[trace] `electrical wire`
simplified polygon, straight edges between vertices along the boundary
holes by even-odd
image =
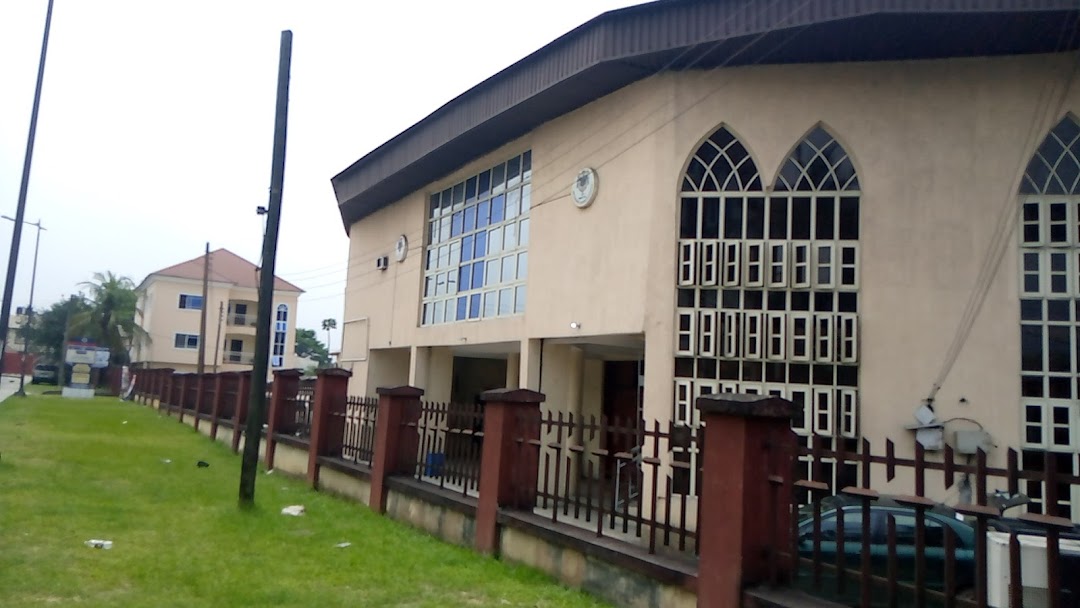
[[[976,281],[965,307],[952,342],[947,350],[942,366],[929,391],[927,401],[931,403],[953,368],[968,339],[996,276],[1018,217],[1018,211],[1015,205],[1017,192],[1027,166],[1027,152],[1034,147],[1049,121],[1063,112],[1065,100],[1080,66],[1080,52],[1075,52],[1073,61],[1069,63],[1069,72],[1061,88],[1057,103],[1053,104],[1053,87],[1056,79],[1050,78],[1044,86],[1036,103],[1035,114],[1032,126],[1021,150],[1020,168],[1013,182],[1013,188],[1007,193],[999,211],[994,232],[982,261]],[[1077,35],[1075,28],[1066,41],[1065,35],[1069,30],[1067,21],[1059,38],[1056,49],[1069,48]],[[1042,108],[1044,95],[1046,99],[1046,108]]]
[[[731,83],[731,81],[721,83],[687,106],[678,111],[641,137],[627,145],[596,166],[603,167],[636,147],[649,137],[704,102]],[[766,30],[759,33],[719,64],[705,72],[718,71],[729,66],[732,61],[758,43],[775,30]],[[590,141],[592,137],[608,126],[605,122],[599,121],[598,127],[578,140],[571,149],[560,154],[554,154],[548,165],[554,165],[571,154]],[[797,37],[807,26],[802,26],[775,46],[748,65],[756,65]],[[685,55],[705,43],[698,43],[689,47],[642,80],[652,77],[669,69]],[[606,140],[583,155],[589,157],[594,155],[628,133],[628,128]],[[708,48],[681,70],[687,71],[712,52],[727,39],[709,43]],[[569,186],[566,191],[543,200],[530,206],[529,212],[569,195]],[[813,0],[804,0],[801,4],[793,9],[786,17],[774,25],[784,25],[794,15],[807,6]],[[375,270],[347,276],[345,279],[310,288],[338,285],[379,270]],[[547,181],[533,182],[533,190],[539,190],[561,178],[557,171]],[[737,15],[732,14],[711,31],[707,37],[714,35]],[[362,267],[375,261],[382,254],[377,254],[369,258],[357,261],[357,265]],[[660,106],[650,111],[647,115],[655,114],[674,102],[664,101]],[[775,0],[760,12],[765,13],[781,0]],[[646,99],[635,105],[627,114],[647,103]],[[320,276],[326,276],[337,272],[331,272]],[[351,260],[346,266],[353,265]]]

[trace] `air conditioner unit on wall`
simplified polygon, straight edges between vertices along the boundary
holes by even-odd
[[[1042,536],[1021,534],[1018,538],[1020,543],[1021,579],[1023,599],[1022,605],[1026,608],[1043,608],[1050,605],[1047,575],[1047,539]],[[987,561],[988,605],[994,608],[1007,608],[1009,604],[1010,575],[1009,556],[1009,534],[1000,532],[987,532]],[[1080,541],[1063,539],[1059,543],[1060,557],[1062,566],[1080,561]],[[1070,572],[1067,566],[1062,569],[1059,565],[1059,572]]]

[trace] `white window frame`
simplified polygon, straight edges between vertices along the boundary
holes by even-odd
[[[767,248],[769,255],[768,278],[768,287],[773,288],[780,288],[787,287],[788,281],[788,242],[769,242]],[[774,271],[779,271],[780,277],[778,280],[774,280]]]
[[[811,425],[814,433],[827,436],[833,436],[836,413],[834,394],[835,389],[814,387],[813,390],[813,405],[812,410],[814,415]],[[823,418],[825,421],[825,427],[819,424]]]
[[[842,289],[857,289],[859,286],[859,277],[860,253],[858,244],[854,242],[838,242],[836,248],[839,254],[836,260],[836,266],[839,270],[835,277],[835,283]],[[843,262],[843,255],[845,250],[854,250],[854,263],[847,264]],[[844,283],[843,276],[845,270],[851,270],[854,278],[853,283]]]
[[[177,350],[197,350],[199,347],[199,334],[191,334],[184,332],[175,332],[173,346]],[[176,342],[181,336],[185,336],[185,346],[176,346]],[[194,338],[195,342],[193,346],[187,345],[189,342],[188,338]]]
[[[811,287],[813,280],[813,276],[812,272],[813,268],[812,262],[813,256],[812,245],[810,241],[792,241],[790,244],[790,253],[791,265],[790,282],[792,287],[796,289],[806,289]],[[800,263],[798,259],[800,251],[805,252],[805,261]],[[804,280],[799,281],[799,273],[800,269],[804,271]]]
[[[853,364],[858,362],[859,358],[858,337],[858,315],[855,313],[837,313],[837,330],[838,342],[837,361],[841,363]]]
[[[812,283],[815,288],[826,289],[834,289],[837,283],[836,271],[837,267],[837,248],[834,242],[830,241],[828,242],[815,242],[813,249],[813,268]],[[826,250],[829,251],[829,262],[822,262],[821,252]],[[828,280],[823,282],[819,276],[824,268],[828,273]]]
[[[719,242],[715,241],[702,241],[700,244],[700,251],[698,255],[700,270],[699,284],[706,287],[715,286],[719,283],[720,259],[720,249]]]
[[[787,349],[787,314],[782,312],[770,312],[766,314],[766,338],[767,342],[766,351],[766,359],[777,361],[782,361],[786,359]]]
[[[729,241],[724,242],[724,267],[722,279],[722,285],[726,287],[735,287],[740,286],[741,276],[741,264],[742,242],[738,241],[733,242]]]
[[[678,286],[690,286],[694,285],[696,278],[695,274],[697,265],[696,260],[697,246],[697,242],[692,240],[681,240],[679,244],[680,251],[679,276]]]
[[[814,351],[814,322],[811,314],[802,312],[788,313],[789,321],[788,325],[789,329],[788,338],[789,336],[788,352],[790,361],[801,362],[808,362],[812,360]],[[804,354],[799,356],[796,346],[801,340],[804,344]],[[797,328],[799,321],[803,321],[803,325],[804,329],[803,333],[797,333]]]
[[[838,393],[840,399],[840,403],[837,409],[840,419],[838,420],[840,436],[851,439],[858,437],[858,411],[857,392],[852,389],[839,389]]]
[[[717,340],[719,332],[717,330],[717,312],[714,310],[699,310],[697,322],[697,355],[711,357],[715,357],[717,353]]]
[[[742,324],[742,313],[735,311],[723,310],[721,314],[722,356],[730,358],[736,358],[740,356],[740,352]]]
[[[814,358],[815,362],[830,363],[835,361],[835,319],[833,314],[827,313],[815,313],[813,316],[814,328]]]
[[[764,313],[747,311],[743,313],[743,359],[759,360],[763,359],[765,331],[763,329]]]
[[[765,243],[762,241],[748,241],[744,243],[745,250],[744,255],[743,282],[743,286],[748,287],[763,287],[765,284],[766,258]],[[753,270],[757,270],[757,279],[752,281]],[[757,262],[753,261],[755,251],[756,252]]]
[[[196,294],[180,293],[178,296],[178,310],[202,311],[202,306],[205,306],[205,302],[201,294]],[[188,299],[193,298],[198,298],[201,302],[201,307],[183,306],[186,298]]]
[[[696,351],[695,345],[696,341],[696,329],[697,329],[695,308],[679,308],[677,312],[676,325],[676,338],[675,351],[677,355],[684,356],[693,356]],[[685,330],[682,329],[682,319],[689,319],[689,329]],[[681,343],[683,337],[688,337],[688,344],[687,348],[682,348]]]

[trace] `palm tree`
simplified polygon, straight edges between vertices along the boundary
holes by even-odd
[[[336,320],[332,318],[322,320],[322,329],[327,331],[327,337],[328,337],[326,345],[328,353],[330,350],[330,338],[331,336],[330,331],[337,328]]]
[[[121,365],[129,363],[131,349],[137,342],[149,342],[149,335],[136,323],[136,315],[141,314],[137,307],[138,296],[135,290],[135,285],[130,278],[116,275],[111,272],[93,274],[93,280],[80,284],[88,290],[91,310],[75,315],[72,319],[72,330],[88,335],[111,350],[111,363]]]

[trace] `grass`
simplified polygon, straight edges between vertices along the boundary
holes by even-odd
[[[301,481],[259,473],[256,510],[240,511],[236,503],[240,459],[225,447],[145,407],[112,399],[73,401],[38,394],[22,399],[13,397],[0,404],[0,607],[77,604],[84,606],[414,606],[602,606],[599,601],[559,585],[538,571],[485,558],[373,513],[364,506],[311,491]],[[92,538],[113,540],[112,550],[86,548],[83,542]],[[301,517],[282,516],[282,506],[304,504],[308,513]],[[197,468],[198,459],[210,462],[210,468]],[[340,542],[352,542],[348,548],[335,548]]]

